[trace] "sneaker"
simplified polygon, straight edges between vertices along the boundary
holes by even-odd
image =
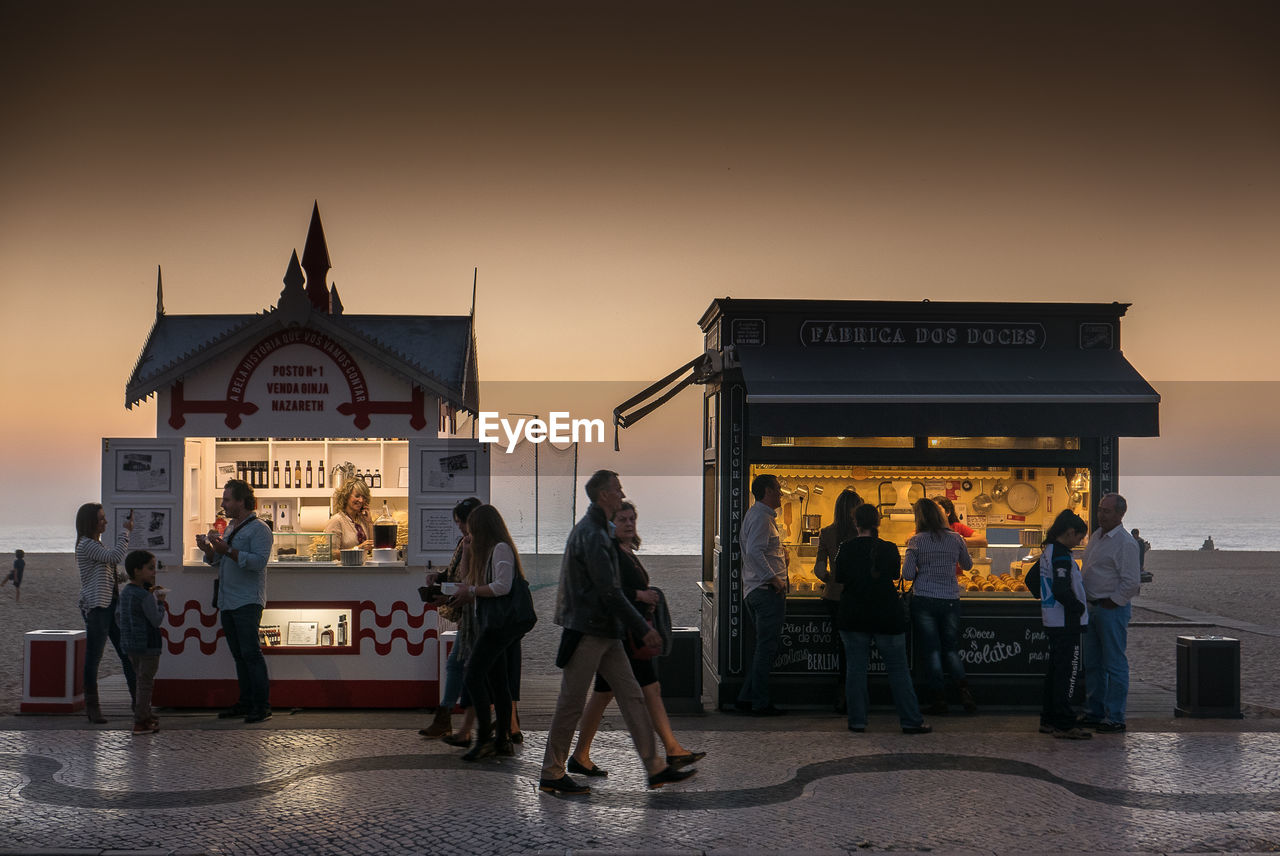
[[[1092,735],[1091,731],[1076,727],[1068,729],[1056,729],[1052,731],[1053,736],[1060,739],[1081,740],[1091,739]]]
[[[917,726],[905,726],[901,729],[903,734],[909,735],[930,734],[933,730],[930,725],[922,724]]]
[[[227,719],[240,718],[244,717],[250,713],[249,709],[240,705],[236,705],[228,709],[221,711],[217,714],[217,719]]]
[[[272,718],[272,711],[270,707],[266,707],[255,711],[245,716],[244,721],[247,724],[253,724],[265,721]]]
[[[539,782],[539,791],[556,795],[580,795],[589,794],[591,790],[588,786],[577,784],[570,776],[565,775],[557,779],[550,779],[542,778]]]
[[[1126,731],[1126,727],[1125,723],[1115,723],[1107,721],[1103,721],[1097,725],[1093,730],[1100,734],[1115,733],[1122,733]]]
[[[1095,729],[1102,724],[1102,720],[1096,719],[1089,717],[1083,716],[1077,719],[1076,726],[1082,728]]]
[[[682,782],[690,778],[698,772],[694,768],[676,769],[669,766],[658,773],[653,775],[648,778],[648,789],[657,789],[662,787],[667,784]]]

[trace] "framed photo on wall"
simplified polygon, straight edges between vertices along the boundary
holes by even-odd
[[[163,449],[117,449],[115,456],[114,479],[114,492],[119,493],[147,492],[172,493],[172,462],[169,450]]]
[[[422,492],[460,494],[472,494],[476,492],[477,469],[477,453],[473,450],[460,449],[456,450],[426,449],[421,452],[420,458],[421,476],[420,483]]]

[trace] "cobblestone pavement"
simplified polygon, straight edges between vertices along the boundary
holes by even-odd
[[[692,782],[649,793],[625,731],[603,731],[592,756],[611,773],[585,798],[554,798],[535,790],[545,733],[530,731],[518,757],[467,765],[458,751],[404,729],[230,730],[180,727],[142,738],[117,730],[0,731],[0,853],[132,851],[202,853],[476,853],[655,852],[728,854],[745,852],[1132,853],[1273,852],[1280,847],[1280,732],[1133,732],[1074,743],[1007,728],[982,729],[978,717],[961,730],[944,721],[933,736],[899,735],[888,716],[875,716],[868,734],[783,728],[685,731],[689,744],[709,752]]]

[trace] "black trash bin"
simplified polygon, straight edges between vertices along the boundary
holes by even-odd
[[[671,654],[658,660],[658,673],[661,684],[661,693],[666,711],[671,715],[703,714],[704,710],[702,703],[702,650],[699,627],[674,627]]]
[[[1176,641],[1177,685],[1175,715],[1197,718],[1242,718],[1240,695],[1240,644],[1238,639],[1218,636],[1177,636]]]

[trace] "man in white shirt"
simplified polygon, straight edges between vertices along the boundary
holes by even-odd
[[[1131,614],[1131,600],[1140,590],[1140,550],[1134,538],[1121,524],[1128,505],[1120,494],[1108,493],[1100,499],[1097,515],[1098,528],[1090,536],[1084,555],[1082,572],[1090,619],[1083,633],[1086,686],[1086,707],[1082,725],[1093,728],[1099,733],[1118,733],[1126,731],[1125,718],[1129,678],[1126,651],[1128,626]]]
[[[777,510],[781,505],[781,489],[777,476],[762,473],[753,480],[751,490],[756,501],[745,513],[738,537],[742,556],[743,599],[755,625],[755,650],[736,704],[737,709],[758,716],[776,716],[784,712],[772,704],[769,694],[769,675],[778,650],[785,613],[786,592],[788,588],[787,555],[782,546],[776,523]]]

